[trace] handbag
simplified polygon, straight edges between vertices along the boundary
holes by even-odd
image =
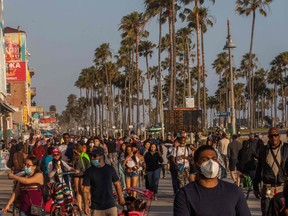
[[[28,191],[26,191],[29,198],[31,204],[30,213],[29,215],[34,216],[43,216],[44,214],[44,209],[42,207],[43,202],[43,198],[42,196],[41,204],[40,206],[36,205],[35,206],[32,202],[29,194]]]
[[[183,163],[179,163],[178,166],[177,171],[183,172],[182,171],[184,170],[185,164]]]
[[[41,206],[31,205],[30,214],[30,215],[37,216],[42,216],[44,211],[44,210]]]

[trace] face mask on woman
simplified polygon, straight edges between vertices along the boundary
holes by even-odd
[[[26,175],[30,175],[32,171],[33,170],[29,167],[30,168],[26,167],[25,166],[24,171]]]
[[[210,179],[211,178],[215,178],[217,175],[219,171],[219,164],[215,161],[211,159],[207,161],[205,161],[205,162],[201,164],[200,168],[201,172],[205,177]]]

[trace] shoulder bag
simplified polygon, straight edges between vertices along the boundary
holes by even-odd
[[[32,201],[28,192],[29,191],[26,191],[29,198],[31,204],[30,213],[31,216],[42,216],[46,213],[44,213],[44,209],[42,208],[43,200],[43,196],[42,199],[41,204],[40,206],[36,205],[33,205]]]

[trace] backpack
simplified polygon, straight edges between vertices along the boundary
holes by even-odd
[[[83,173],[88,167],[90,163],[90,159],[88,155],[89,154],[87,154],[84,152],[82,152],[80,156],[80,161],[82,165],[83,171],[82,169]],[[87,161],[85,164],[85,159]],[[82,159],[85,158],[84,160]]]
[[[238,154],[238,158],[237,169],[242,173],[247,174],[251,171],[255,171],[256,169],[255,153],[255,149],[252,143],[246,140],[247,141],[243,141],[243,145]]]

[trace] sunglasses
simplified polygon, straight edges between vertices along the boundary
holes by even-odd
[[[278,137],[279,136],[279,132],[278,134],[270,134],[269,136],[270,138],[274,137]]]
[[[52,156],[59,156],[61,154],[55,154]]]

